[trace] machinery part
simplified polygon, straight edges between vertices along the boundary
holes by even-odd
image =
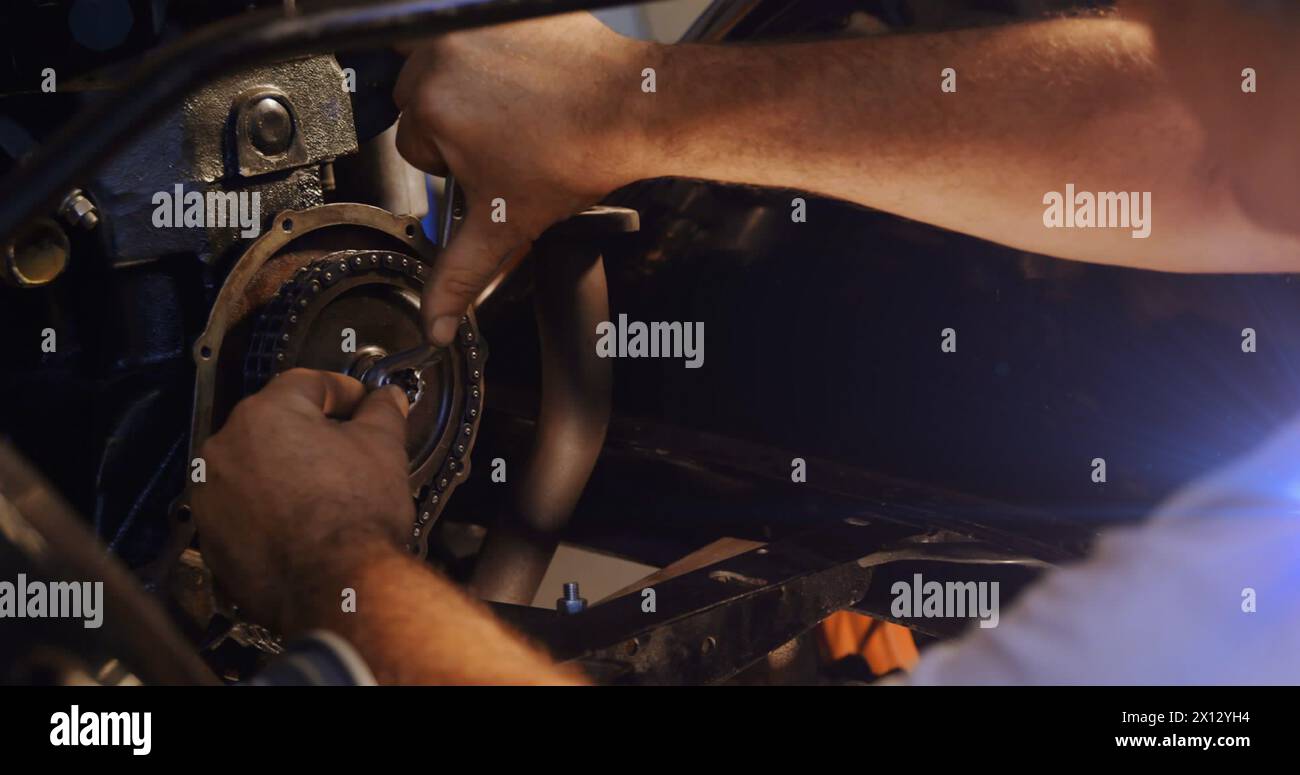
[[[444,350],[425,344],[387,356],[380,357],[378,349],[368,356],[365,363],[349,372],[361,381],[368,389],[373,390],[392,384],[402,387],[411,404],[417,400],[424,386],[423,371],[435,366],[442,361]],[[462,319],[462,324],[468,321],[467,317]]]
[[[841,499],[842,508],[884,508],[881,504],[891,504],[889,515],[896,520],[975,537],[983,542],[1001,548],[1005,554],[1057,563],[1084,557],[1096,533],[1095,525],[1070,521],[1050,512],[985,498],[885,474],[829,459],[805,456],[807,466],[821,473],[804,484],[819,497]],[[723,481],[788,482],[789,461],[798,454],[788,448],[637,418],[616,418],[610,423],[605,454],[639,468],[654,462]]]
[[[328,631],[317,630],[310,632],[287,645],[284,653],[246,683],[255,686],[376,686],[375,677],[360,655],[347,641]]]
[[[41,218],[29,223],[5,243],[3,272],[0,277],[14,286],[28,288],[42,286],[54,281],[66,268],[70,252],[69,240],[61,227],[51,219]]]
[[[236,98],[234,121],[239,172],[241,176],[250,177],[308,163],[309,157],[304,145],[296,112],[288,95],[278,89],[267,87],[252,89]]]
[[[194,253],[210,264],[251,243],[246,231],[254,214],[257,234],[266,227],[272,214],[287,209],[303,209],[325,203],[321,164],[357,150],[349,95],[341,87],[343,72],[333,56],[317,56],[244,69],[224,76],[189,95],[183,105],[162,115],[112,159],[88,184],[102,218],[112,227],[104,230],[111,261],[117,265],[133,264],[176,253]],[[203,223],[185,228],[159,228],[155,223],[160,193],[166,194],[175,212],[183,204],[176,199],[202,196],[205,202]]]
[[[563,584],[563,597],[559,598],[556,603],[556,610],[563,614],[575,614],[580,613],[586,609],[587,605],[587,599],[580,597],[578,582],[567,582]]]
[[[781,539],[673,577],[653,581],[656,606],[646,611],[641,594],[630,593],[600,602],[583,613],[581,627],[538,609],[509,605],[493,606],[497,613],[544,646],[558,659],[572,660],[601,683],[692,685],[725,681],[837,611],[856,606],[873,594],[886,600],[884,609],[870,608],[872,616],[889,619],[890,583],[881,583],[882,574],[896,561],[899,573],[915,571],[910,561],[921,556],[923,547],[938,548],[920,528],[871,512],[862,516],[842,519]],[[960,562],[977,562],[995,579],[1018,579],[1021,589],[1036,569],[1003,561],[1003,553],[986,548],[988,563],[974,559],[980,555],[966,536],[948,536],[969,547]],[[925,573],[939,578],[950,554],[936,549]],[[917,618],[899,622],[912,629],[920,629]],[[910,547],[906,555],[896,553],[894,547]]]
[[[277,214],[273,227],[254,242],[232,267],[213,304],[206,327],[192,347],[196,370],[189,458],[197,457],[204,442],[223,425],[229,412],[254,384],[248,381],[250,372],[260,380],[294,364],[345,371],[369,365],[366,359],[389,354],[365,347],[366,327],[352,323],[360,335],[356,354],[342,353],[339,324],[319,335],[311,330],[325,321],[317,315],[331,307],[330,298],[366,306],[381,304],[393,330],[375,334],[375,341],[395,352],[418,344],[418,318],[409,317],[414,308],[401,298],[418,298],[420,276],[427,273],[436,250],[423,233],[418,220],[361,204],[333,204]],[[454,437],[440,436],[438,440],[410,439],[408,449],[420,449],[421,467],[412,470],[412,483],[429,484],[419,489],[412,533],[418,553],[425,554],[429,529],[455,486],[464,479],[477,432],[483,396],[483,368],[488,352],[479,339],[472,317],[468,316],[446,362],[434,368],[451,370],[445,383],[452,397],[450,403],[426,401],[428,410],[440,409],[439,420],[422,419],[424,426],[456,431]],[[146,572],[150,577],[163,577],[193,537],[193,527],[189,519],[189,489],[173,504],[171,545]],[[291,322],[285,303],[290,296],[309,305],[313,315]],[[331,261],[337,266],[345,256],[351,268],[323,277]],[[291,347],[277,352],[273,340],[289,334]],[[366,270],[357,274],[351,262],[358,259]],[[386,301],[373,302],[374,291]],[[255,363],[249,361],[252,351],[258,352]],[[321,284],[318,295],[312,283]]]
[[[534,244],[533,259],[537,262],[535,304],[541,350],[542,388],[536,436],[512,515],[495,525],[487,536],[470,585],[481,598],[501,602],[527,604],[532,601],[556,548],[558,531],[568,522],[603,446],[611,408],[612,364],[598,356],[595,344],[597,325],[609,319],[609,303],[600,245],[612,236],[639,229],[638,212],[624,208],[596,207],[552,227]]]
[[[4,179],[0,187],[11,194],[0,206],[0,237],[9,237],[20,224],[54,204],[59,193],[68,189],[171,105],[211,77],[235,67],[303,54],[383,45],[402,40],[549,15],[618,5],[625,0],[486,0],[468,3],[448,3],[443,0],[390,0],[386,2],[358,2],[288,17],[278,8],[240,14],[211,25],[160,50],[146,60],[133,77],[109,99],[102,99],[69,122],[50,142],[43,144],[30,160]]]
[[[334,165],[336,179],[342,190],[348,191],[350,200],[374,205],[398,214],[423,218],[429,211],[429,199],[425,174],[407,163],[397,150],[395,143],[397,126],[394,122],[390,127],[367,141],[361,143],[357,154],[338,158]]]
[[[0,578],[12,579],[22,573],[33,581],[102,583],[102,602],[98,611],[102,627],[86,629],[82,618],[17,619],[0,617],[0,664],[18,672],[0,676],[0,683],[62,682],[68,678],[99,680],[124,668],[144,682],[154,684],[216,684],[214,677],[156,603],[124,567],[110,556],[52,488],[5,443],[0,442]]]
[[[96,207],[85,195],[80,189],[74,189],[64,199],[60,205],[58,211],[61,218],[70,226],[80,228],[87,231],[93,230],[99,224],[99,215]]]
[[[297,366],[350,374],[376,387],[391,381],[401,384],[411,404],[406,433],[410,486],[415,502],[411,547],[421,558],[427,554],[428,535],[452,491],[469,471],[469,456],[480,418],[485,354],[472,315],[462,317],[457,343],[441,351],[425,346],[419,313],[421,290],[429,269],[417,258],[398,252],[353,250],[332,253],[298,269],[260,312],[250,340],[244,365],[245,392],[251,395],[277,374]],[[350,328],[355,347],[343,348],[340,334]]]
[[[418,323],[419,295],[427,269],[418,259],[402,253],[376,251],[338,251],[299,268],[261,311],[248,350],[245,371],[246,393],[257,392],[273,375],[298,365],[356,375],[370,369],[391,352],[405,351],[422,341]],[[345,347],[340,333],[352,329],[354,347]]]

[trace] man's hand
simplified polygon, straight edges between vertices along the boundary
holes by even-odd
[[[557,665],[494,619],[488,610],[404,550],[413,514],[404,445],[407,402],[399,388],[386,387],[367,395],[361,383],[340,374],[294,369],[275,378],[260,392],[238,404],[222,429],[205,443],[200,452],[207,464],[208,480],[196,488],[193,502],[204,558],[222,587],[256,620],[287,636],[318,627],[342,635],[359,651],[380,682],[393,684],[536,683],[582,683],[581,675]],[[346,589],[355,603],[346,609],[340,604]]]
[[[483,289],[507,254],[528,245],[550,225],[594,203],[613,190],[641,177],[644,129],[637,117],[647,96],[640,91],[642,68],[653,65],[654,45],[618,36],[589,14],[583,13],[446,35],[423,42],[414,49],[395,87],[394,100],[402,111],[396,139],[398,151],[415,167],[440,176],[454,172],[467,200],[465,221],[453,243],[439,258],[423,304],[427,332],[436,344],[444,345],[454,337],[458,319]],[[494,200],[504,200],[504,222],[493,220]]]
[[[197,487],[192,500],[204,558],[225,590],[259,622],[284,628],[295,600],[321,571],[338,572],[338,567],[322,569],[321,564],[343,565],[361,549],[382,546],[400,547],[411,529],[412,507],[404,445],[407,400],[399,389],[390,386],[367,395],[362,383],[339,374],[296,368],[276,377],[260,392],[237,405],[222,430],[205,442],[199,454],[206,461],[207,481]]]

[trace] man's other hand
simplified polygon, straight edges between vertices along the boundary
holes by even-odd
[[[204,557],[222,588],[257,621],[275,627],[286,626],[290,606],[321,573],[331,573],[380,544],[397,548],[408,538],[412,516],[405,438],[406,397],[392,386],[367,394],[360,381],[334,373],[295,368],[274,378],[263,390],[237,404],[221,431],[208,439],[199,452],[206,464],[207,481],[195,486],[193,507]]]
[[[394,99],[401,111],[396,146],[411,165],[436,175],[454,173],[466,196],[466,217],[450,247],[439,256],[423,304],[426,331],[435,344],[446,345],[454,336],[458,319],[483,289],[506,256],[527,246],[550,225],[593,204],[613,190],[642,177],[645,127],[639,118],[655,95],[642,92],[643,69],[654,65],[655,45],[618,36],[589,14],[579,13],[439,36],[415,45],[394,89]]]

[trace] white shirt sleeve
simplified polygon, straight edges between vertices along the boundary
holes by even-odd
[[[1024,593],[995,629],[975,629],[958,640],[928,649],[907,681],[916,684],[1300,684],[1300,422],[1294,422],[1259,449],[1228,468],[1190,485],[1167,500],[1145,524],[1105,532],[1087,560],[1051,571]]]

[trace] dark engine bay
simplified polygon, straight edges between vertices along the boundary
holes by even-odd
[[[280,12],[282,2],[118,0],[74,13],[74,0],[9,0],[0,11],[10,57],[0,64],[0,173],[5,174],[0,435],[5,493],[40,534],[63,531],[62,561],[103,571],[121,616],[97,638],[55,630],[0,642],[1,682],[62,682],[74,671],[111,683],[125,671],[151,683],[250,679],[283,649],[276,634],[245,618],[212,585],[190,517],[189,489],[205,475],[197,451],[240,400],[286,369],[304,366],[402,385],[413,402],[408,428],[412,552],[493,603],[506,620],[604,683],[701,683],[770,680],[767,656],[844,608],[889,621],[889,581],[917,573],[1000,580],[1005,603],[1047,567],[1082,556],[1101,527],[1138,520],[1170,491],[1249,448],[1300,407],[1286,354],[1300,347],[1300,289],[1286,276],[1183,276],[1080,264],[1040,257],[836,201],[817,204],[822,227],[809,233],[789,221],[790,192],[676,179],[641,181],[548,232],[530,254],[509,260],[441,356],[395,364],[390,357],[422,343],[418,303],[433,260],[462,217],[455,182],[415,171],[394,150],[397,21],[340,11],[312,32],[309,14],[261,28],[248,15]],[[743,3],[717,0],[686,35],[702,42],[790,39],[991,24],[1101,4],[1015,0],[844,0]],[[658,612],[647,619],[637,593],[609,598],[573,617],[530,605],[561,543],[661,569],[698,557],[656,585]],[[681,358],[596,358],[589,346],[601,321],[690,321],[709,355],[689,368]],[[1201,356],[1206,342],[1233,342],[1264,319],[1287,336],[1228,372]],[[448,7],[440,21],[468,25],[594,5],[523,1],[486,11]],[[814,681],[858,667],[811,661],[783,680]],[[947,326],[969,330],[959,353],[943,358],[930,341]],[[907,624],[921,648],[958,633],[939,622]],[[1104,441],[1113,474],[1104,489],[1092,486],[1086,471]],[[258,47],[257,30],[284,36],[281,57]],[[134,67],[165,48],[167,64],[133,77]],[[22,567],[22,542],[13,542],[0,565]],[[69,123],[98,104],[100,123]]]

